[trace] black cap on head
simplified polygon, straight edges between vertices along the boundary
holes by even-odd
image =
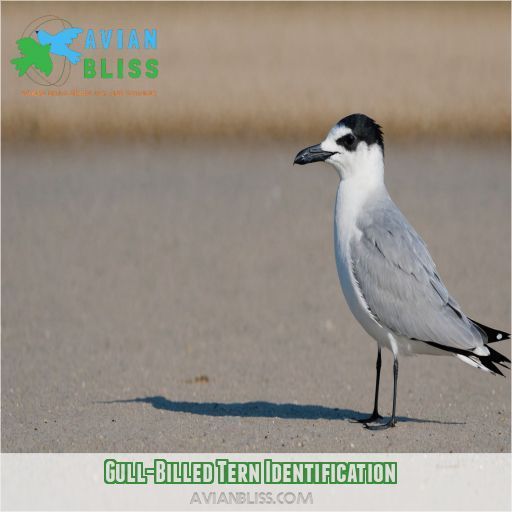
[[[356,113],[357,114],[352,114],[340,120],[337,124],[339,126],[343,125],[351,129],[355,137],[359,140],[364,142],[369,145],[376,143],[384,150],[383,133],[381,127],[372,119],[364,114]]]

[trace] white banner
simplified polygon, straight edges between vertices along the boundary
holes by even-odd
[[[2,454],[2,510],[177,510],[192,509],[237,510],[241,509],[268,510],[511,510],[511,454],[272,454]],[[242,470],[232,470],[230,482],[240,478],[259,483],[219,483],[210,471],[203,472],[210,483],[155,483],[152,473],[156,458],[172,462],[212,462],[203,466],[223,469],[223,475],[228,475],[226,463],[215,464],[219,459],[235,462],[254,462],[258,464],[241,464]],[[388,464],[348,464],[352,463],[383,463],[396,462],[396,483],[377,483],[379,472],[375,471],[376,476],[355,477],[359,483],[348,482],[349,467],[358,468],[362,472],[365,468],[394,467]],[[308,477],[310,481],[330,481],[334,483],[308,484],[294,483],[268,484],[268,478],[258,476],[259,462],[264,476],[265,459],[271,459],[266,468],[276,468],[276,463],[295,461],[303,464],[283,465],[283,472],[274,472],[281,480],[286,474],[289,482]],[[185,469],[202,466],[184,464],[170,478],[180,482],[195,477]],[[145,481],[137,484],[105,483],[117,479]],[[195,472],[197,479],[203,474],[200,469]],[[150,468],[145,477],[141,475],[145,468]],[[314,466],[315,462],[332,463]]]

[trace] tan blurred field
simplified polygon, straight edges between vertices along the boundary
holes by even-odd
[[[158,3],[53,3],[9,2],[2,4],[2,130],[6,139],[37,137],[52,140],[110,135],[196,137],[292,138],[318,135],[341,117],[357,110],[375,117],[390,135],[406,137],[430,135],[457,137],[508,137],[510,130],[510,3]],[[20,91],[34,86],[26,77],[19,78],[9,60],[17,54],[15,42],[31,19],[50,13],[69,19],[76,26],[87,28],[154,27],[159,31],[156,55],[160,62],[160,76],[154,80],[83,80],[81,63],[74,68],[70,81],[62,88],[156,88],[157,98],[25,98]],[[133,51],[87,51],[83,56],[133,57]],[[74,46],[80,51],[85,41],[83,34]]]

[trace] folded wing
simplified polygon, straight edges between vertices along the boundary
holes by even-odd
[[[435,265],[425,244],[389,197],[371,206],[372,211],[364,212],[357,224],[362,236],[352,241],[351,248],[352,269],[363,297],[371,314],[379,323],[398,335],[447,347],[468,351],[478,350],[487,341],[485,334],[466,317],[455,300],[450,295],[437,273]]]

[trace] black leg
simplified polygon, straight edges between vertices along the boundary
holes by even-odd
[[[362,419],[355,420],[356,422],[363,423],[371,423],[383,418],[378,414],[378,406],[379,386],[380,382],[381,360],[381,348],[379,345],[378,350],[378,355],[376,365],[376,382],[375,393],[374,406],[373,413],[369,417]]]
[[[365,425],[365,427],[371,430],[383,430],[392,427],[396,426],[396,401],[397,391],[398,369],[398,360],[395,355],[393,367],[394,380],[393,401],[392,415],[390,420],[386,424],[372,425]]]

